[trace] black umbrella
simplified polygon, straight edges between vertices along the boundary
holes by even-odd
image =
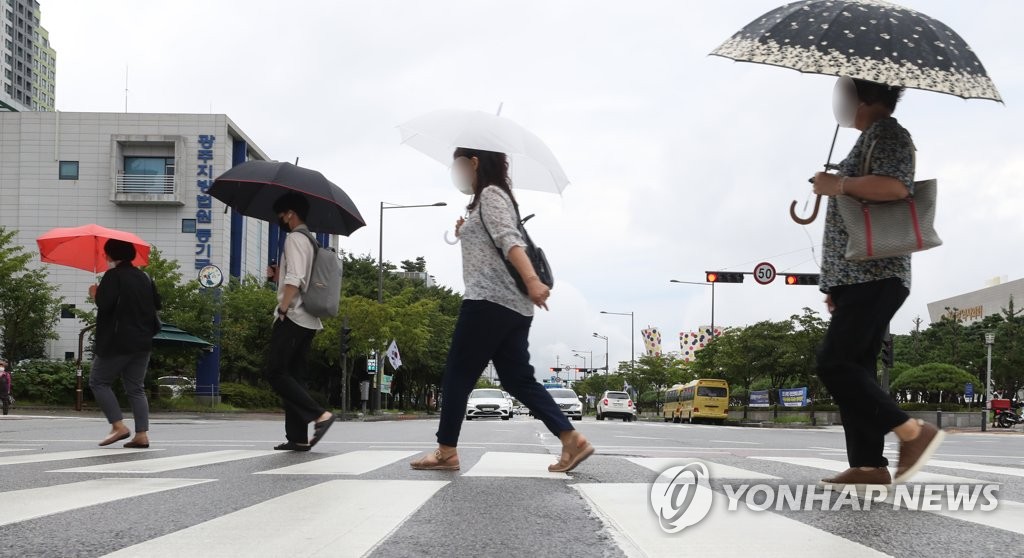
[[[1002,101],[998,91],[970,46],[955,32],[943,23],[924,14],[892,3],[876,0],[853,1],[807,0],[784,5],[761,16],[743,28],[710,54],[737,60],[780,66],[808,73],[851,77],[884,84],[945,93],[965,98],[978,98]]]
[[[784,5],[759,17],[731,37],[710,54],[738,61],[760,63],[788,68],[807,73],[850,77],[890,85],[950,94],[964,98],[979,98],[1003,101],[976,54],[959,35],[943,23],[922,13],[880,0],[805,0]],[[803,225],[814,222],[822,200],[818,195],[811,216],[803,219],[796,214],[796,200],[791,204],[790,213],[793,220]],[[826,170],[832,169],[830,148]]]
[[[272,207],[277,198],[290,191],[300,193],[310,200],[310,208],[306,223],[311,231],[343,235],[348,235],[365,225],[365,221],[348,195],[319,172],[284,162],[258,161],[249,161],[234,167],[219,176],[209,190],[210,195],[220,200],[243,215],[275,223],[279,219]]]

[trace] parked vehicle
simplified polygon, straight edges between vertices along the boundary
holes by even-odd
[[[728,416],[729,394],[728,384],[725,380],[717,379],[698,379],[683,385],[677,385],[666,390],[662,411],[663,421],[678,423],[684,421],[692,423],[696,420],[703,419],[723,424]]]
[[[177,398],[186,394],[195,392],[195,383],[193,379],[183,376],[163,376],[157,378],[157,384],[160,397]]]
[[[503,420],[510,420],[512,416],[512,399],[505,396],[501,390],[495,389],[475,389],[470,393],[466,411],[466,421],[478,418],[497,417]]]
[[[630,396],[626,391],[607,391],[597,400],[596,411],[596,416],[597,420],[603,420],[606,418],[620,418],[625,422],[636,421],[636,409]]]
[[[1006,409],[995,409],[995,422],[999,427],[1010,428],[1017,424],[1024,423],[1024,418],[1021,411],[1024,406],[1024,401],[1019,401],[1012,404],[1010,408]]]

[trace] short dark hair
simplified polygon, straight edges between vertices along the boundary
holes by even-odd
[[[877,103],[880,103],[893,112],[905,89],[904,87],[896,86],[891,86],[875,82],[853,78],[859,100],[869,105]]]
[[[112,239],[108,239],[104,246],[104,253],[113,260],[130,262],[136,258],[136,250],[133,244],[122,240]]]
[[[306,197],[294,191],[290,191],[277,199],[272,206],[275,213],[280,213],[293,210],[304,223],[307,218],[309,210],[309,202]]]

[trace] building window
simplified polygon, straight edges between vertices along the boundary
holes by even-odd
[[[181,233],[187,233],[194,234],[196,231],[196,219],[181,219]]]
[[[66,351],[64,354],[65,361],[75,361],[76,357],[75,352],[71,351]]]
[[[75,304],[61,304],[61,319],[70,319],[75,317],[71,310],[75,309]]]
[[[59,161],[59,180],[79,180],[79,161]]]

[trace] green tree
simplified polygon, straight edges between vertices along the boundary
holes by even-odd
[[[276,299],[276,292],[266,287],[264,279],[249,275],[241,281],[232,278],[222,295],[221,336],[221,381],[231,380],[256,385],[260,382],[266,359],[264,348],[269,346],[273,322],[272,315]]]
[[[45,271],[41,269],[29,269],[28,263],[35,256],[13,242],[17,231],[0,226],[0,352],[12,363],[28,358],[43,357],[45,353],[46,341],[57,338],[55,327],[60,317],[60,306],[63,299],[57,295],[57,287],[49,282]]]
[[[948,401],[958,395],[963,395],[967,383],[977,383],[977,378],[965,370],[949,364],[939,363],[928,363],[902,372],[891,384],[891,389],[897,391],[906,391],[909,395],[911,400],[920,400],[931,403],[939,403]]]

